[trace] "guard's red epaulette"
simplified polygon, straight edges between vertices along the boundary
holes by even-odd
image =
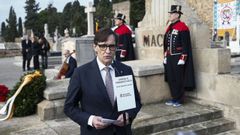
[[[125,25],[123,25],[119,26],[119,27],[115,29],[115,32],[119,35],[128,34],[132,34],[131,30]]]
[[[178,22],[175,24],[174,24],[172,28],[180,31],[188,31],[189,30],[185,23],[180,21]],[[167,33],[170,29],[169,25],[166,31]]]
[[[174,25],[173,28],[174,29],[181,31],[188,31],[189,30],[185,23],[180,21]]]

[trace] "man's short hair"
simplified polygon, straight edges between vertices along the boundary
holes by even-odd
[[[114,35],[115,41],[115,45],[117,45],[118,37],[110,28],[103,28],[105,29],[100,29],[96,34],[95,32],[94,43],[96,46],[99,42],[103,42],[107,41],[107,40],[110,35]]]

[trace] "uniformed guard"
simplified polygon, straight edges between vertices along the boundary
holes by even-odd
[[[115,18],[115,26],[112,30],[118,35],[118,42],[116,52],[116,60],[121,61],[135,60],[135,55],[133,46],[132,37],[132,32],[131,28],[127,25],[125,24],[125,20],[126,16],[120,13],[119,12]]]
[[[188,28],[184,22],[180,21],[180,18],[183,13],[181,11],[181,6],[179,5],[173,5],[171,6],[171,10],[169,13],[169,20],[170,24],[167,29],[164,38],[164,62],[163,60],[165,71],[165,80],[169,85],[171,93],[172,99],[166,102],[166,105],[171,105],[177,107],[182,105],[184,101],[184,91],[187,90],[193,90],[195,87],[194,69],[193,67],[192,52],[190,36],[190,33]]]

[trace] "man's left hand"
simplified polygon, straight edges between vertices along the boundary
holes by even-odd
[[[115,125],[120,126],[120,127],[124,126],[124,121],[123,114],[121,114],[118,118],[114,124]],[[127,112],[126,114],[126,125],[130,124],[129,123],[129,116]]]
[[[121,58],[125,58],[127,54],[127,51],[125,50],[121,50],[120,56]]]
[[[185,63],[185,61],[180,59],[181,60],[179,60],[177,65],[184,65]]]
[[[187,58],[187,55],[186,54],[182,54],[180,57],[180,58],[177,65],[184,65]]]

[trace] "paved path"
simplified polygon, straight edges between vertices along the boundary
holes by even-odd
[[[22,70],[21,66],[16,65],[15,62],[15,58],[13,57],[10,57],[6,58],[0,58],[0,84],[4,84],[5,85],[10,89],[11,89],[15,86],[16,82],[18,82],[20,78],[24,73]]]

